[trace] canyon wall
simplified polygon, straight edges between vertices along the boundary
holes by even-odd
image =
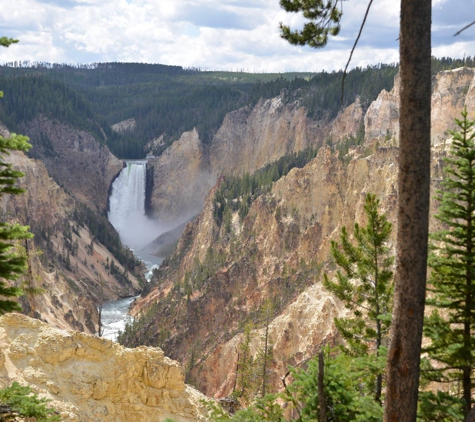
[[[101,144],[89,133],[72,127],[63,123],[39,116],[21,127],[22,133],[30,137],[33,147],[28,154],[32,158],[39,159],[44,163],[50,176],[59,184],[70,192],[77,200],[86,204],[92,209],[104,213],[107,208],[109,188],[113,180],[123,168],[123,162],[112,155],[106,145]]]
[[[329,137],[335,142],[356,134],[363,118],[363,112],[359,100],[339,113],[334,121],[314,121],[308,118],[306,109],[295,103],[285,104],[280,96],[272,99],[260,102],[253,108],[246,107],[227,114],[221,126],[209,145],[203,145],[196,130],[186,133],[159,157],[149,160],[147,166],[153,175],[153,182],[150,187],[149,196],[149,215],[166,222],[176,220],[182,222],[202,210],[205,197],[220,175],[241,175],[245,173],[253,173],[267,164],[277,160],[283,156],[301,151],[309,147],[320,147]]]
[[[93,333],[97,332],[99,319],[97,307],[100,302],[135,295],[140,291],[139,282],[134,275],[127,272],[108,249],[100,242],[78,215],[82,213],[77,201],[55,182],[41,161],[28,158],[23,152],[14,152],[3,158],[17,170],[24,172],[25,176],[19,179],[19,186],[26,190],[21,195],[3,195],[0,199],[0,211],[3,221],[16,222],[29,225],[36,238],[20,242],[17,247],[18,252],[26,254],[30,270],[16,282],[45,290],[43,294],[25,295],[20,299],[24,312],[62,328],[70,328]],[[111,272],[110,266],[113,261],[117,270],[127,276],[128,280]],[[8,130],[2,126],[0,133],[5,137],[9,136]]]
[[[207,147],[200,141],[198,133],[196,130],[184,133],[179,140],[175,142],[157,158],[148,159],[147,170],[151,176],[148,183],[147,213],[152,217],[158,219],[163,223],[182,222],[199,213],[202,207],[204,198],[214,183],[211,175]]]
[[[460,68],[458,69],[438,72],[434,77],[432,83],[433,88],[431,102],[431,141],[434,146],[450,137],[449,131],[456,129],[454,118],[460,118],[460,113],[466,106],[469,119],[475,119],[475,69],[469,68]],[[389,92],[383,90],[376,100],[371,104],[364,118],[367,143],[374,145],[377,141],[379,145],[398,145],[399,131],[398,125],[399,117],[399,107],[398,94],[400,86],[399,73],[395,78],[394,88]]]
[[[31,387],[35,393],[50,400],[49,405],[58,411],[63,421],[157,422],[168,418],[178,422],[205,421],[205,412],[199,400],[204,398],[200,393],[185,384],[182,368],[175,362],[166,357],[160,349],[143,347],[132,349],[121,347],[112,341],[77,332],[57,330],[46,324],[19,314],[8,314],[0,317],[0,370],[1,388],[5,387],[6,380],[15,381]]]
[[[288,365],[300,365],[316,353],[322,345],[336,341],[332,318],[345,312],[341,304],[324,290],[321,284],[322,272],[334,272],[334,265],[328,260],[331,240],[338,240],[341,229],[345,225],[351,232],[355,222],[364,224],[363,204],[366,193],[374,193],[381,200],[381,209],[392,223],[396,224],[398,140],[397,130],[398,106],[396,91],[383,91],[364,116],[366,135],[364,146],[351,148],[347,157],[342,157],[330,147],[320,148],[317,157],[303,168],[292,170],[273,185],[272,191],[257,198],[241,223],[236,212],[232,217],[232,230],[228,233],[215,217],[215,189],[210,192],[199,217],[187,225],[175,252],[157,272],[152,291],[137,303],[134,312],[146,314],[142,328],[130,332],[125,341],[134,344],[160,344],[167,354],[183,363],[187,369],[187,377],[204,392],[219,397],[230,394],[234,385],[237,357],[237,347],[242,340],[242,329],[249,320],[255,323],[253,350],[257,353],[263,328],[259,310],[269,300],[274,304],[275,314],[270,327],[270,340],[274,347],[272,380],[275,388],[281,387],[280,377],[285,374]],[[461,105],[474,103],[474,71],[456,70],[439,74],[434,80],[433,104],[443,97],[448,119],[458,117]],[[450,144],[450,138],[439,139],[451,126],[444,129],[435,122],[433,130],[431,214],[435,214],[437,207],[435,192],[442,178],[443,161]],[[333,129],[349,127],[354,131],[358,126],[354,117],[355,125],[334,124]],[[438,229],[437,220],[431,218],[431,230]],[[394,250],[395,226],[390,243]],[[347,109],[351,119],[356,114]],[[232,166],[228,158],[227,169]]]

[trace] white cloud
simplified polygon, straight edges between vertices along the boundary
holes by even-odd
[[[291,46],[279,37],[279,21],[297,28],[302,26],[303,20],[299,15],[287,13],[280,8],[277,0],[15,0],[1,0],[0,35],[19,38],[21,43],[0,51],[0,62],[15,60],[62,62],[124,61],[149,62],[215,69],[245,69],[251,71],[299,71],[337,70],[344,66],[367,7],[367,1],[355,0],[343,2],[344,14],[340,36],[331,40],[323,51]],[[353,66],[397,61],[399,8],[399,2],[392,0],[380,0],[374,4],[352,62]],[[473,42],[475,30],[465,32],[458,41],[452,37],[454,30],[467,23],[467,10],[474,10],[475,0],[434,0],[434,53],[448,55],[474,55]]]

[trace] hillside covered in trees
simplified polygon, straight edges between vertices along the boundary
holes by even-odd
[[[184,132],[196,128],[205,143],[210,142],[227,113],[242,107],[255,105],[259,100],[282,95],[284,102],[295,102],[307,108],[310,117],[320,120],[334,118],[340,109],[352,103],[359,96],[363,107],[367,107],[383,89],[390,90],[399,67],[395,65],[381,65],[351,70],[346,77],[343,103],[340,102],[343,72],[265,74],[207,71],[155,64],[129,63],[100,63],[78,66],[42,63],[15,62],[0,66],[0,84],[5,93],[5,98],[0,107],[0,119],[14,129],[39,114],[68,123],[75,127],[89,131],[102,143],[106,143],[114,154],[121,158],[143,158],[146,153],[144,146],[152,140],[164,135],[163,142],[152,151],[158,155]],[[447,58],[433,59],[433,72],[463,66],[473,67],[475,61],[468,56],[464,61]],[[114,133],[110,127],[114,124],[132,117],[136,122],[134,130],[122,133]]]

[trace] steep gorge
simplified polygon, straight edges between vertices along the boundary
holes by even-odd
[[[163,265],[157,273],[152,291],[137,303],[134,312],[144,315],[124,336],[125,344],[158,344],[171,356],[186,365],[188,379],[207,395],[224,396],[231,392],[234,384],[238,345],[241,340],[244,323],[252,320],[256,326],[253,349],[256,354],[262,327],[258,309],[270,299],[276,310],[270,329],[270,340],[274,344],[273,371],[272,376],[274,387],[278,387],[288,364],[299,365],[315,354],[321,345],[335,340],[332,318],[345,312],[340,303],[321,287],[321,271],[332,272],[334,268],[328,260],[330,240],[337,239],[342,226],[352,228],[355,222],[362,222],[364,196],[370,191],[381,199],[382,210],[394,224],[397,196],[397,133],[398,105],[396,88],[390,93],[383,91],[364,116],[366,136],[364,145],[350,150],[348,156],[341,157],[329,147],[321,148],[316,158],[302,169],[294,169],[274,184],[270,193],[261,196],[254,202],[241,224],[236,213],[232,219],[232,229],[229,233],[216,220],[214,214],[214,188],[208,195],[202,212],[196,220],[186,226],[176,251]],[[452,119],[458,116],[463,106],[469,107],[475,100],[473,69],[462,69],[438,73],[434,81],[433,113],[437,114],[440,107],[444,109],[446,125],[433,126],[432,178],[434,190],[439,185],[443,161],[448,145],[446,131],[453,128]],[[244,153],[252,151],[245,161],[247,167],[259,148],[254,142],[253,149],[242,148],[233,152],[242,158]],[[358,125],[340,121],[339,126],[353,128],[347,133],[355,135]],[[346,109],[351,121],[358,114]],[[432,213],[437,205],[432,194]],[[231,173],[232,164],[227,160],[227,168]],[[436,221],[431,220],[432,228],[438,227]],[[237,130],[236,138],[246,131]],[[475,110],[470,110],[470,115],[475,117]]]
[[[24,312],[48,322],[53,326],[94,333],[98,332],[98,305],[104,301],[136,295],[141,289],[139,280],[135,277],[141,272],[139,265],[135,268],[134,258],[130,255],[128,269],[120,263],[117,256],[97,239],[98,231],[92,232],[89,225],[95,225],[96,229],[113,231],[112,227],[108,228],[104,216],[100,222],[100,216],[80,203],[78,198],[85,198],[88,204],[107,204],[107,188],[102,200],[96,199],[101,197],[100,190],[95,194],[91,191],[72,197],[51,177],[42,161],[29,158],[24,153],[15,152],[5,158],[14,168],[25,173],[24,177],[20,179],[19,186],[25,188],[25,193],[16,196],[4,195],[0,200],[0,207],[3,219],[29,225],[35,237],[17,246],[19,252],[27,254],[30,271],[17,282],[44,289],[44,294],[23,296],[21,300]],[[70,167],[69,178],[72,184],[75,178],[79,179],[75,187],[65,183],[71,190],[80,189],[79,184],[86,184],[88,178],[76,173]],[[68,163],[56,160],[66,173]],[[8,129],[1,127],[2,136],[9,137]],[[35,145],[34,133],[30,141]],[[67,138],[58,139],[67,144]],[[116,271],[111,271],[112,261]],[[113,161],[113,156],[104,163]]]
[[[345,109],[333,120],[316,121],[307,117],[307,110],[296,102],[288,104],[280,96],[269,100],[262,100],[254,107],[246,107],[227,114],[221,126],[209,145],[205,145],[200,139],[197,131],[186,132],[160,156],[148,161],[147,166],[151,176],[149,190],[149,214],[155,218],[165,222],[177,221],[182,222],[202,210],[205,197],[220,175],[241,175],[245,173],[252,173],[266,165],[286,155],[296,153],[310,147],[319,147],[328,139],[337,142],[357,133],[362,122],[363,110],[359,100]]]
[[[124,162],[112,155],[106,145],[100,143],[89,133],[83,130],[76,129],[64,123],[40,115],[21,126],[22,133],[30,137],[33,147],[28,154],[30,157],[41,160],[47,168],[49,175],[63,187],[67,189],[77,200],[86,204],[91,208],[104,213],[107,208],[107,201],[109,188],[113,180],[124,166]]]

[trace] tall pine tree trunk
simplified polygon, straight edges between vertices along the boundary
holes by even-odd
[[[400,143],[398,189],[398,215],[395,287],[395,303],[393,315],[392,337],[389,351],[387,372],[388,376],[385,412],[385,422],[412,422],[416,420],[422,331],[425,298],[429,207],[430,175],[430,112],[431,90],[431,0],[401,0],[400,59],[401,86],[400,91]]]

